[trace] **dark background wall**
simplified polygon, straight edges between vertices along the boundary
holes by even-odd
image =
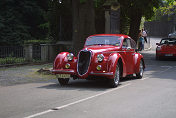
[[[161,22],[163,21],[153,21],[151,22],[146,22],[144,23],[144,27],[148,34],[148,35],[152,36],[156,36],[167,37],[169,33],[173,32],[174,31],[174,27],[173,29],[174,25],[173,22],[169,21]]]
[[[163,22],[163,20],[159,21],[155,21],[147,22],[144,23],[144,27],[147,32],[149,36],[156,36],[167,37],[169,33],[171,33],[175,31],[176,31],[176,15],[172,16],[172,18],[167,18],[167,21],[166,18]]]

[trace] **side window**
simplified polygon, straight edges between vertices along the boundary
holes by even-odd
[[[131,40],[131,47],[134,49],[136,49],[136,43],[133,39],[129,39]]]
[[[131,43],[130,39],[127,39],[127,47],[131,48]]]
[[[122,47],[124,48],[128,48],[126,47],[131,48],[131,40],[129,39],[124,39]]]
[[[122,46],[123,48],[127,48],[127,39],[124,39],[123,42]]]
[[[125,39],[124,39],[122,47],[125,48],[129,47],[130,49],[131,47],[131,40],[127,38]]]

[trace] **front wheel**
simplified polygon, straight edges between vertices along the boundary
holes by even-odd
[[[114,88],[118,86],[120,79],[120,70],[121,72],[119,62],[116,67],[115,74],[114,78],[109,80],[110,87]]]
[[[66,85],[68,84],[69,80],[69,78],[58,78],[58,80],[61,86]]]
[[[143,77],[144,69],[144,64],[142,60],[141,59],[139,69],[139,73],[136,74],[136,78],[139,79],[141,79]]]

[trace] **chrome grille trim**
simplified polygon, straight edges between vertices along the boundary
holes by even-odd
[[[87,50],[86,48],[85,50],[81,50],[78,55],[77,71],[79,76],[82,76],[85,75],[88,71],[89,70],[90,62],[91,62],[91,56],[92,56],[92,52]],[[82,60],[80,59],[81,53],[89,53],[89,59],[86,59],[86,61],[90,61],[88,62],[87,67],[86,64],[83,64],[83,66],[80,67],[80,65],[79,65],[81,63],[80,60]],[[84,66],[86,66],[85,68],[86,68],[86,70],[79,70],[82,69]],[[86,71],[84,72],[84,71]],[[82,58],[82,57],[81,58]],[[82,67],[82,68],[81,68]]]

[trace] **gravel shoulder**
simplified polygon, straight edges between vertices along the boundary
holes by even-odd
[[[41,74],[38,72],[36,72],[42,68],[45,68],[49,70],[54,65],[50,64],[43,64],[41,65],[26,65],[20,66],[14,67],[16,66],[10,67],[1,67],[0,70],[0,86],[10,86],[18,84],[30,83],[37,82],[41,82],[56,81],[54,75],[45,74]]]

